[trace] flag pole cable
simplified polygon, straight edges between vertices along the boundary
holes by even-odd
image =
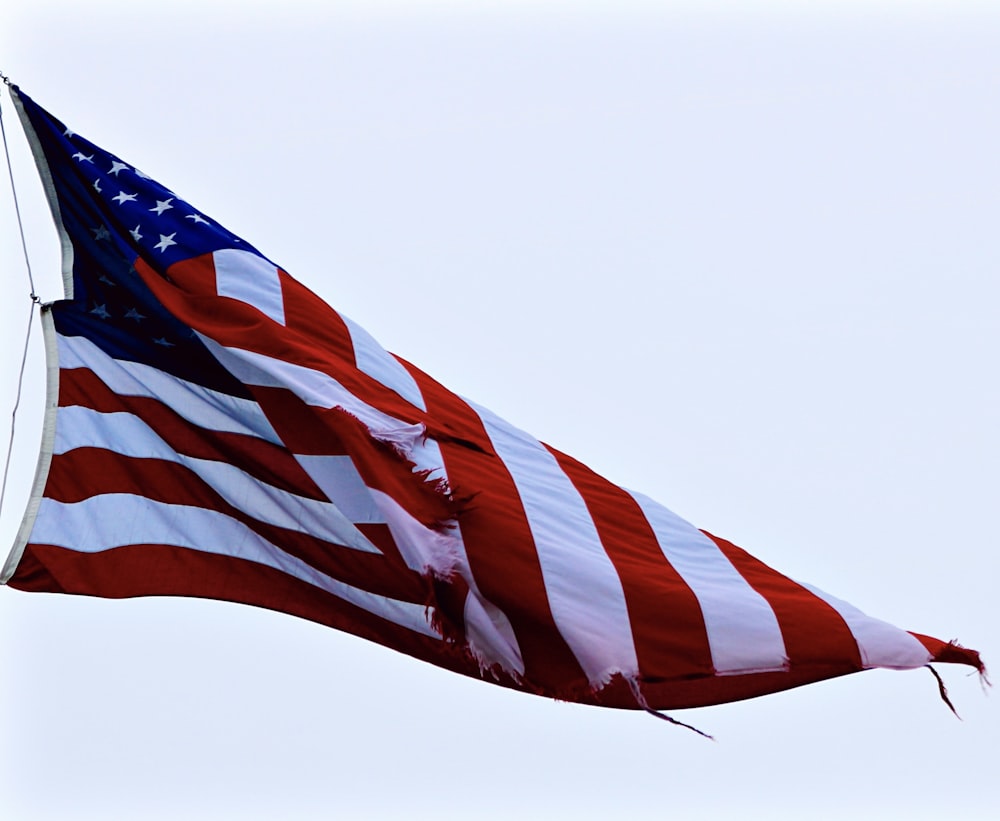
[[[21,399],[27,355],[30,343],[34,306],[42,303],[36,292],[24,231],[9,152],[7,137],[2,114],[2,106],[0,106],[0,128],[14,205],[29,284],[31,302],[23,351],[20,366],[16,395],[11,418],[10,433],[0,489],[0,512],[2,512],[5,496],[15,435],[16,419]],[[0,81],[9,88],[12,84],[9,78],[0,71]]]

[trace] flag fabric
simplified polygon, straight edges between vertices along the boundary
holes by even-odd
[[[613,484],[484,408],[451,392],[409,362],[388,353],[362,328],[330,307],[262,253],[135,167],[76,134],[14,87],[10,90],[30,142],[62,242],[65,299],[42,307],[49,371],[48,413],[33,494],[2,580],[18,589],[113,597],[177,595],[229,600],[282,611],[348,632],[458,672],[533,693],[622,708],[680,708],[743,699],[873,667],[908,669],[943,660],[984,669],[975,651],[891,626],[807,584],[792,581],[726,540],[697,529],[654,500]]]

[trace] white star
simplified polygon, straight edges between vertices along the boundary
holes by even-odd
[[[129,232],[135,241],[138,242],[142,240],[143,236],[140,232],[140,226],[138,223],[137,226]]]
[[[110,239],[110,234],[106,226],[102,224],[100,227],[90,229],[94,235],[95,241],[107,240]]]
[[[177,244],[173,238],[176,236],[176,231],[170,235],[164,235],[160,234],[160,242],[155,245],[154,247],[162,252],[166,250],[169,247]]]
[[[99,184],[99,179],[96,179],[93,184],[93,189],[99,193],[102,193],[102,190]]]
[[[71,157],[80,162],[86,162],[93,163],[93,159],[94,155],[92,154],[89,156],[84,155],[82,152],[78,152]]]
[[[163,215],[164,211],[174,208],[171,204],[174,198],[171,197],[163,201],[157,200],[156,206],[148,210],[155,212],[159,215]]]
[[[99,279],[99,281],[113,287],[117,286],[115,282],[103,274]]]
[[[116,160],[112,160],[112,166],[109,172],[112,176],[113,175],[117,176],[121,170],[125,170],[129,167],[125,164]]]
[[[66,127],[63,133],[64,136],[68,138],[72,138],[76,134],[70,128]]]
[[[136,194],[131,194],[121,191],[117,196],[112,198],[113,200],[122,204],[131,201],[135,201],[137,196]]]
[[[150,177],[137,168],[132,169],[136,175],[143,179],[151,179]]]
[[[186,219],[193,220],[197,224],[209,224],[208,221],[203,218],[198,214],[192,214],[184,216]]]
[[[173,347],[175,343],[172,343],[166,340],[164,336],[153,340],[155,344],[167,347]]]
[[[128,310],[124,316],[126,318],[135,320],[136,322],[140,322],[147,317],[141,314],[137,309],[133,307]]]
[[[106,304],[102,304],[94,306],[96,307],[89,312],[103,319],[106,319],[110,317],[110,313],[106,309]]]

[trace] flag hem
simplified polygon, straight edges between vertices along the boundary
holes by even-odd
[[[25,511],[13,545],[0,574],[0,584],[6,584],[16,571],[26,548],[43,496],[53,455],[59,390],[59,369],[57,341],[52,314],[49,305],[41,305],[40,312],[46,359],[46,400],[40,449],[33,484]]]
[[[64,295],[66,299],[73,299],[73,281],[74,247],[62,220],[56,189],[45,153],[27,113],[24,109],[16,86],[10,86],[9,92],[17,112],[26,138],[30,146],[61,244],[61,258]]]

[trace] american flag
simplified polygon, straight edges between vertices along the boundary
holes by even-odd
[[[329,306],[244,240],[129,164],[78,135],[14,87],[15,98],[62,240],[66,299],[42,307],[49,354],[49,415],[33,495],[2,579],[15,588],[110,597],[177,595],[229,600],[286,612],[352,633],[461,673],[533,693],[616,707],[658,709],[697,706],[745,698],[874,667],[908,669],[943,660],[983,669],[977,652],[893,627],[815,588],[789,579],[727,541],[699,530],[657,502],[614,484],[487,410],[453,393],[406,361],[385,351],[365,330]]]

